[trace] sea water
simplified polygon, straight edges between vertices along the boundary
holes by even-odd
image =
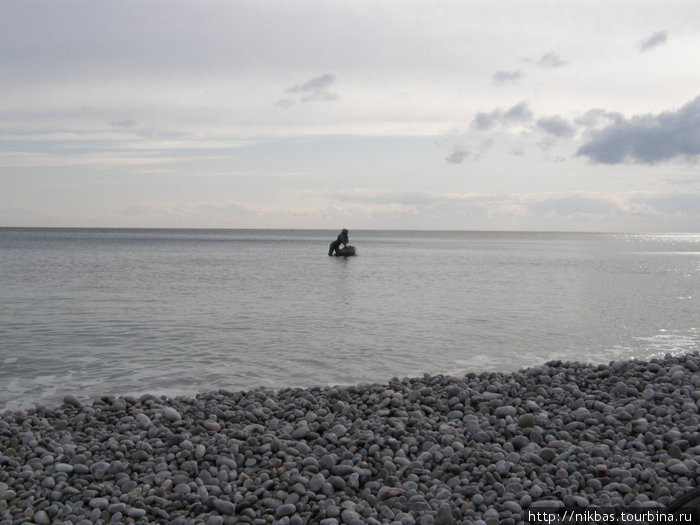
[[[555,360],[601,363],[628,358],[646,359],[666,354],[697,350],[700,345],[700,235],[393,231],[349,231],[357,257],[327,257],[328,246],[337,231],[287,230],[0,229],[0,410],[56,403],[69,393],[88,400],[102,395],[185,394],[221,389],[236,390],[263,386],[275,388],[384,382],[394,377],[491,371],[511,371]]]

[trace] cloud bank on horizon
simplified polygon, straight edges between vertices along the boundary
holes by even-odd
[[[63,3],[7,1],[0,22],[0,226],[254,227],[463,229],[700,231],[700,69],[700,37],[694,25],[700,17],[700,4],[692,0],[675,1],[672,9],[662,0],[552,4],[536,1],[451,2],[439,0],[393,3],[379,0],[284,2],[158,2],[69,0]]]

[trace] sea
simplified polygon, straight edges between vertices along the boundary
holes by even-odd
[[[700,234],[668,234],[350,230],[350,243],[358,250],[355,257],[328,257],[328,245],[339,233],[331,230],[257,230],[0,228],[0,411],[59,404],[67,393],[87,401],[106,395],[186,395],[222,389],[234,391],[264,387],[273,389],[386,382],[394,378],[441,374],[460,376],[470,372],[511,372],[553,360],[603,363],[623,359],[648,359],[700,349]]]

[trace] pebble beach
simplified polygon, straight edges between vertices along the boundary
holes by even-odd
[[[84,400],[67,394],[60,406],[4,412],[0,419],[0,525],[24,523],[49,524],[133,523],[194,524],[398,524],[443,525],[469,523],[493,525],[523,523],[529,510],[565,508],[662,508],[695,487],[700,476],[700,357],[698,352],[643,361],[617,361],[602,365],[555,361],[514,372],[394,378],[384,384],[286,389],[219,390],[191,397],[126,396]]]

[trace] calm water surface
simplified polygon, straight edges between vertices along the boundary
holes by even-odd
[[[349,231],[359,256],[345,259],[325,255],[337,231],[244,230],[0,229],[0,410],[59,402],[67,392],[87,399],[106,394],[170,393],[185,394],[222,388],[236,389],[362,383],[430,373],[462,374],[468,371],[512,371],[553,359],[600,362],[698,350],[700,346],[700,234],[643,235],[534,233]]]

